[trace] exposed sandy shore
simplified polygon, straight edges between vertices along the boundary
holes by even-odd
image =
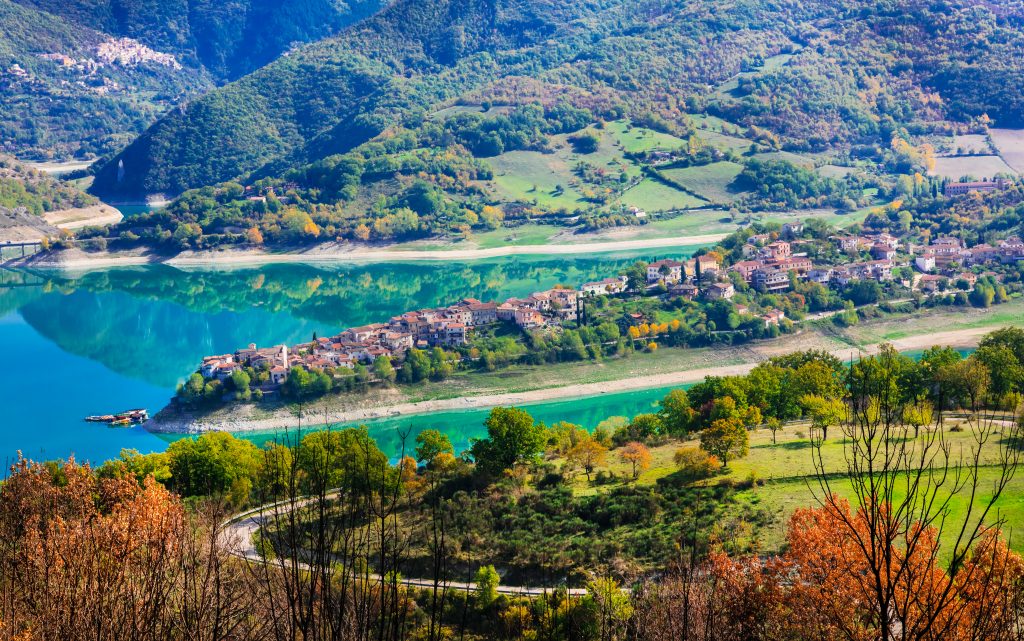
[[[48,224],[61,229],[78,229],[83,227],[116,224],[123,219],[122,213],[113,207],[103,204],[99,204],[90,207],[62,210],[47,213],[42,216]]]
[[[76,229],[88,226],[99,226],[112,224],[122,221],[123,215],[116,209],[103,203],[88,207],[67,209],[45,213],[41,216],[35,216],[22,209],[0,213],[0,242],[15,242],[38,241],[46,237],[55,237],[60,229]]]
[[[662,238],[596,242],[531,245],[515,245],[483,249],[404,249],[342,243],[328,243],[302,252],[286,253],[231,249],[201,252],[186,252],[170,257],[141,253],[88,253],[77,250],[68,250],[40,256],[29,261],[33,267],[75,271],[131,265],[163,263],[175,266],[200,266],[225,267],[280,263],[394,262],[475,260],[518,255],[567,255],[687,247],[710,244],[722,240],[726,233]]]
[[[727,376],[747,373],[760,362],[777,353],[770,342],[763,342],[764,349],[754,352],[754,358],[747,362],[728,366],[700,368],[613,381],[571,385],[511,393],[487,394],[459,398],[431,400],[360,409],[335,410],[329,406],[317,406],[304,418],[304,423],[351,423],[380,418],[447,411],[521,405],[559,399],[578,398],[699,382],[709,376]],[[254,431],[270,431],[294,427],[297,419],[290,411],[281,411],[257,419],[244,410],[226,417],[213,419],[159,416],[145,425],[151,431],[169,433],[198,433],[210,431],[249,432]],[[955,347],[974,347],[985,334],[993,331],[994,327],[982,327],[913,336],[892,341],[892,345],[899,351],[921,350],[936,345]],[[832,350],[834,355],[845,360],[857,353],[856,347]],[[874,344],[859,351],[864,354],[876,353],[882,344]]]

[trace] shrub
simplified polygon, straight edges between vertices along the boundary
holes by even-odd
[[[718,458],[697,447],[690,446],[681,448],[675,452],[674,461],[682,474],[690,479],[702,479],[712,476],[718,472],[722,466]]]

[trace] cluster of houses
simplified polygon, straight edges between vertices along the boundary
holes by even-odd
[[[293,366],[316,370],[371,364],[380,356],[401,357],[411,348],[454,347],[466,345],[471,329],[504,321],[529,331],[578,321],[580,297],[620,294],[630,287],[626,275],[585,283],[579,290],[559,287],[499,303],[465,299],[451,306],[408,312],[391,318],[388,322],[350,328],[333,337],[319,338],[292,348],[282,345],[263,349],[252,345],[233,354],[205,357],[199,370],[203,378],[225,380],[241,367],[250,367],[268,370],[270,387],[282,384]],[[734,272],[757,291],[768,293],[789,290],[794,279],[807,280],[831,287],[844,287],[855,280],[891,281],[902,241],[888,233],[835,236],[830,239],[842,253],[870,253],[873,260],[832,266],[815,265],[805,252],[793,251],[809,241],[801,240],[802,224],[796,222],[785,225],[780,238],[765,234],[751,236],[742,248],[743,259],[724,269],[715,253],[680,261],[665,258],[648,264],[646,278],[648,288],[664,286],[671,295],[692,299],[701,294],[707,300],[732,299],[736,290],[726,274]],[[907,246],[914,267],[926,274],[917,281],[924,292],[937,291],[941,282],[950,278],[965,279],[971,286],[977,277],[961,268],[990,263],[1008,264],[1024,260],[1024,241],[1015,236],[992,245],[984,244],[966,248],[958,238],[940,237],[925,246]],[[762,317],[767,325],[777,324],[785,317],[780,310],[770,310]]]
[[[914,267],[923,274],[918,280],[918,286],[922,292],[932,293],[940,290],[952,280],[965,282],[968,288],[973,287],[977,280],[977,276],[971,272],[962,269],[981,265],[1014,264],[1024,260],[1024,241],[1015,236],[1000,241],[995,245],[984,243],[968,248],[956,237],[939,237],[927,245],[915,249]]]
[[[677,261],[669,259],[653,262],[648,265],[646,274],[648,285],[662,284],[666,286],[669,294],[679,296],[691,300],[701,293],[708,301],[732,299],[736,292],[732,282],[725,279],[721,264],[714,255],[705,255],[684,261]],[[770,309],[760,316],[766,326],[779,325],[786,315],[780,310]],[[737,305],[737,312],[742,315],[748,314],[749,310],[745,305]],[[735,271],[735,265],[728,270]],[[786,282],[788,287],[788,274]]]
[[[378,323],[346,329],[336,336],[316,338],[311,342],[297,345],[290,349],[283,345],[260,349],[253,344],[232,354],[210,356],[203,359],[199,372],[206,379],[226,380],[239,368],[268,369],[270,386],[283,384],[291,368],[297,366],[312,370],[323,370],[329,368],[353,368],[358,364],[371,364],[380,356],[399,357],[412,348],[455,347],[467,344],[470,329],[504,321],[511,322],[524,329],[537,329],[577,320],[579,292],[573,289],[557,287],[550,290],[534,293],[525,298],[511,298],[501,304],[470,299],[465,299],[451,306],[413,311],[393,317],[386,323]]]
[[[806,253],[794,252],[794,248],[803,241],[778,239],[774,240],[766,233],[750,237],[742,249],[744,259],[732,265],[728,271],[737,272],[747,284],[759,291],[767,293],[786,291],[791,287],[791,279],[808,280],[827,286],[844,287],[854,280],[875,280],[881,282],[892,280],[895,260],[900,244],[899,239],[885,233],[872,236],[839,236],[832,238],[838,249],[847,252],[869,249],[874,260],[831,266],[815,265]],[[784,235],[792,238],[799,226],[793,225],[789,234],[784,229]]]
[[[946,271],[954,264],[966,267],[996,263],[1011,264],[1024,260],[1024,242],[1017,236],[1000,241],[995,245],[983,243],[969,248],[964,246],[960,239],[953,237],[940,237],[933,240],[929,245],[916,248],[916,255],[914,259],[914,265],[920,272]]]

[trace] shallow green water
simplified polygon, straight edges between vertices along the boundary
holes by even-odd
[[[562,284],[575,285],[617,273],[636,260],[688,256],[692,251],[668,250],[657,252],[561,257],[555,258],[526,256],[466,263],[450,262],[321,266],[287,264],[224,271],[184,270],[161,266],[114,269],[73,276],[32,272],[4,272],[0,284],[0,352],[6,356],[0,376],[0,463],[20,450],[36,459],[75,456],[96,462],[116,456],[123,446],[151,452],[166,447],[167,440],[139,430],[112,429],[81,422],[83,416],[144,406],[156,412],[172,396],[176,385],[194,370],[203,355],[232,351],[253,341],[261,345],[306,340],[315,332],[322,336],[348,327],[386,319],[402,311],[454,302],[466,296],[497,301]],[[642,393],[546,404],[536,415],[545,420],[570,420],[591,426],[608,415],[630,415],[651,402]],[[417,430],[428,425],[445,429],[461,445],[480,432],[483,411],[411,417],[374,423],[370,427],[387,451],[393,451],[400,428]]]
[[[449,411],[372,420],[363,422],[384,452],[392,457],[399,457],[403,451],[409,452],[414,446],[415,436],[424,429],[438,429],[448,434],[457,452],[468,448],[471,439],[486,435],[483,423],[490,411],[483,409]],[[618,416],[629,418],[641,413],[656,411],[658,403],[670,390],[680,386],[667,387],[606,394],[590,397],[519,405],[537,420],[550,424],[562,421],[578,424],[590,429],[609,417]],[[283,433],[256,433],[245,435],[248,439],[260,444],[271,442],[293,443],[303,432],[298,429]],[[340,428],[357,426],[345,424],[336,427]],[[171,441],[176,437],[166,436],[166,440]]]

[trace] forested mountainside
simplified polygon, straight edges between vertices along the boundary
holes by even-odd
[[[290,167],[349,150],[390,128],[411,127],[438,106],[456,102],[496,105],[561,102],[605,116],[621,113],[654,117],[668,130],[687,131],[687,112],[709,112],[744,126],[764,127],[786,149],[823,149],[833,145],[875,143],[899,125],[922,126],[946,117],[971,118],[984,114],[1003,125],[1021,122],[1020,97],[1011,94],[1024,68],[1020,5],[969,0],[895,2],[755,0],[601,0],[576,4],[535,0],[434,0],[415,2],[398,3],[346,33],[305,48],[164,118],[103,169],[96,183],[99,191],[176,192],[249,174],[279,174]],[[792,54],[786,63],[757,74],[743,73],[780,54]]]
[[[380,10],[384,0],[244,0],[233,2],[210,0],[15,0],[19,4],[38,9],[101,32],[136,39],[150,47],[176,55],[184,65],[203,68],[219,79],[234,79],[261,67],[286,52],[295,44],[314,41],[336,33],[346,26]]]
[[[248,73],[287,52],[292,46],[325,37],[380,9],[381,0],[294,0],[282,3],[265,0],[234,2],[142,0],[0,0],[0,151],[36,159],[103,156],[117,152],[171,108],[226,81]]]
[[[155,120],[166,109],[194,91],[212,86],[206,73],[181,65],[174,57],[132,41],[119,41],[108,35],[52,15],[5,0],[0,0],[0,151],[38,159],[99,155],[120,149]]]

